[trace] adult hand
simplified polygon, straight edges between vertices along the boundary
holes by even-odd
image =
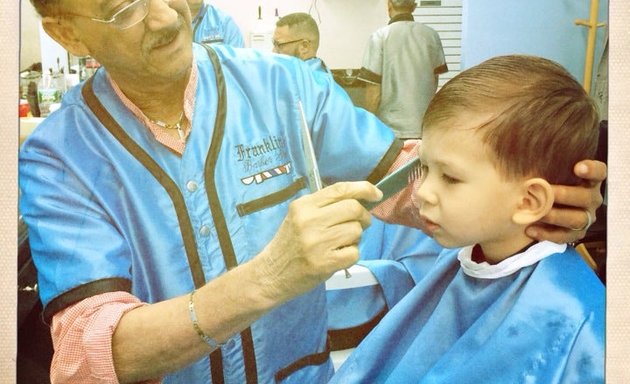
[[[267,297],[275,301],[281,302],[306,292],[327,279],[336,271],[350,266],[358,260],[359,254],[357,245],[363,231],[370,223],[371,217],[369,213],[357,200],[378,201],[383,194],[374,186],[368,182],[340,182],[327,187],[315,193],[301,197],[290,203],[288,213],[275,236],[256,260],[259,265],[259,278]]]
[[[605,180],[607,173],[607,166],[603,162],[592,160],[584,160],[577,163],[574,168],[574,173],[585,181],[581,186],[568,186],[554,185],[555,204],[551,211],[537,223],[533,224],[527,228],[527,235],[537,240],[547,240],[559,243],[567,243],[574,242],[584,237],[588,228],[596,219],[595,211],[603,203],[603,198],[600,192],[601,183]],[[592,219],[590,224],[588,214]]]

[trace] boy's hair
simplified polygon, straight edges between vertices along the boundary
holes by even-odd
[[[573,168],[578,161],[593,157],[598,143],[599,119],[595,103],[587,94],[582,87],[563,67],[548,59],[524,55],[507,55],[493,58],[462,72],[444,85],[436,94],[430,103],[423,119],[423,132],[430,130],[439,123],[454,118],[463,110],[475,113],[491,113],[492,117],[479,127],[471,127],[481,132],[483,141],[494,155],[499,169],[507,180],[522,177],[542,177],[552,184],[577,185],[581,180],[574,175]]]
[[[317,50],[319,46],[319,29],[315,20],[307,13],[298,12],[289,14],[282,17],[275,23],[277,27],[287,26],[293,31],[307,39],[313,44],[313,48]]]

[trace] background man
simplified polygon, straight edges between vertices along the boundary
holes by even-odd
[[[431,98],[437,89],[439,75],[448,71],[440,38],[434,30],[414,20],[412,14],[417,4],[412,0],[388,0],[389,24],[373,33],[369,39],[358,78],[367,83],[365,105],[368,110],[374,113],[387,125],[391,127],[399,138],[421,138],[421,124],[423,115]]]
[[[241,31],[234,21],[231,16],[210,4],[207,0],[187,0],[193,20],[193,41],[201,43],[222,43],[236,47],[244,47],[244,42]]]
[[[311,68],[329,73],[329,70],[321,59],[317,57],[317,53],[319,46],[319,29],[315,20],[309,14],[308,13],[291,13],[280,18],[276,23],[276,27],[273,34],[273,52],[284,54],[296,57],[306,62]]]

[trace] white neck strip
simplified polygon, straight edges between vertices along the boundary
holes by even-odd
[[[542,241],[531,246],[524,252],[507,258],[497,264],[492,265],[486,262],[477,263],[472,260],[472,252],[473,246],[463,247],[458,254],[458,259],[464,273],[472,277],[486,279],[494,279],[504,277],[510,275],[523,268],[531,265],[552,254],[565,252],[567,244],[559,244],[548,241]]]

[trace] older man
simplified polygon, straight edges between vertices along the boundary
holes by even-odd
[[[90,55],[103,65],[92,78],[67,93],[59,110],[49,116],[25,142],[20,153],[21,212],[27,225],[46,320],[51,322],[55,350],[50,381],[68,383],[162,381],[172,383],[324,382],[333,373],[327,350],[324,289],[321,283],[337,270],[352,265],[358,258],[357,244],[370,215],[356,200],[379,200],[380,192],[368,182],[342,182],[309,195],[305,180],[307,170],[301,145],[299,105],[303,105],[323,176],[331,180],[377,180],[391,168],[401,148],[388,129],[364,110],[354,108],[329,79],[286,57],[220,45],[206,47],[192,43],[191,15],[185,0],[136,0],[122,4],[107,0],[33,0],[46,31],[75,56]],[[584,225],[584,209],[593,212],[601,202],[598,185],[605,176],[605,164],[588,161],[582,164],[592,185],[586,188],[557,187],[571,196],[567,203],[582,208],[560,211],[564,227]],[[556,229],[545,236],[574,240],[586,232]]]

